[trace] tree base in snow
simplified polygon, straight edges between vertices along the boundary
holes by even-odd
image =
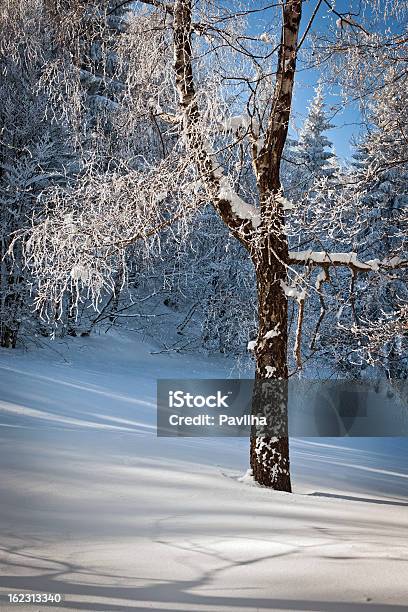
[[[287,437],[283,438],[269,437],[258,437],[251,438],[250,459],[252,472],[254,480],[262,485],[279,491],[292,492],[289,465],[289,442]]]

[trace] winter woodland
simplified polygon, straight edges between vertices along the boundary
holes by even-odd
[[[258,379],[284,380],[291,376],[311,376],[322,367],[336,377],[407,378],[407,265],[408,141],[407,4],[402,0],[353,1],[344,13],[333,2],[288,0],[276,3],[175,0],[2,0],[0,7],[0,206],[1,223],[0,342],[4,349],[42,343],[46,337],[87,336],[124,328],[157,342],[160,352],[227,354],[254,368]],[[257,482],[283,491],[291,491],[287,438],[254,438],[251,443],[251,466]],[[349,158],[338,157],[330,137],[342,106],[355,107],[356,132]],[[306,95],[310,104],[302,117],[294,111],[297,93],[309,71],[313,76]]]

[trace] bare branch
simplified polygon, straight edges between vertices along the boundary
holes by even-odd
[[[301,48],[305,40],[316,17],[323,0],[318,0],[318,1],[312,14],[309,21],[304,33],[303,34],[297,48],[297,52]]]

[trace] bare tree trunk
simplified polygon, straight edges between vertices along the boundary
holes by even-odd
[[[16,322],[16,326],[13,328],[5,324],[1,324],[0,341],[0,346],[3,348],[16,348],[18,336],[19,326]]]
[[[1,317],[0,324],[0,346],[4,348],[16,348],[20,328],[21,304],[22,299],[20,293],[21,289],[22,279],[18,277],[16,278],[13,271],[7,271],[5,263],[2,265],[1,282],[1,296],[0,313]]]

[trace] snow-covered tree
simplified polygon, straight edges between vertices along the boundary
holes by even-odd
[[[384,85],[374,96],[367,113],[368,130],[358,145],[355,155],[354,170],[349,178],[356,184],[360,204],[366,209],[365,222],[358,239],[362,249],[369,257],[380,259],[391,258],[407,251],[406,238],[408,211],[408,143],[406,137],[408,126],[408,114],[407,75],[397,78],[398,74],[393,66],[387,73]],[[408,301],[408,291],[405,274],[394,274],[392,278],[380,277],[374,286],[366,283],[361,287],[362,298],[356,308],[358,319],[355,332],[366,346],[370,361],[382,366],[390,378],[407,378],[406,347],[406,334],[397,332],[394,338],[385,338],[383,346],[370,347],[370,329],[376,320],[379,327],[386,322],[390,325],[392,321],[398,326],[401,310]]]
[[[15,347],[19,332],[23,335],[42,333],[45,326],[33,311],[30,291],[34,282],[27,268],[23,265],[21,248],[15,249],[11,255],[8,251],[14,232],[30,226],[32,219],[40,217],[43,211],[40,195],[50,185],[66,185],[78,167],[68,116],[64,115],[60,101],[61,95],[61,84],[64,74],[61,65],[61,55],[55,40],[54,32],[49,28],[48,15],[40,12],[40,2],[25,3],[18,0],[8,0],[0,7],[0,35],[1,39],[0,66],[0,214],[1,221],[0,276],[0,342],[2,347]],[[57,305],[53,304],[54,313],[57,318]]]
[[[1,207],[2,234],[1,253],[1,346],[14,347],[19,336],[22,341],[39,335],[88,333],[95,320],[90,314],[88,294],[74,285],[58,295],[41,314],[34,309],[32,296],[36,291],[36,279],[31,276],[29,267],[23,265],[19,248],[9,254],[8,249],[15,232],[30,226],[33,218],[45,218],[53,208],[41,195],[64,186],[74,186],[88,166],[100,169],[121,165],[123,159],[134,159],[146,152],[152,160],[161,147],[161,139],[150,122],[150,126],[139,124],[136,131],[126,125],[126,113],[119,103],[123,94],[123,77],[128,67],[127,49],[121,38],[128,30],[127,16],[129,8],[100,0],[69,2],[62,0],[7,0],[0,9],[0,25],[2,36],[0,59],[2,78],[0,85],[0,118],[2,129],[0,137],[2,202]],[[103,308],[115,309],[123,283],[123,275],[117,273],[110,292],[105,291]]]
[[[293,168],[290,183],[290,196],[297,200],[307,197],[308,192],[315,181],[324,177],[333,179],[336,173],[335,156],[332,143],[325,133],[334,127],[331,123],[325,107],[323,87],[320,82],[316,89],[315,96],[310,106],[307,117],[301,130],[298,140],[291,149],[291,160],[293,160]]]
[[[50,212],[45,220],[34,220],[31,230],[18,236],[23,242],[26,261],[37,278],[37,305],[41,307],[50,299],[57,299],[67,291],[86,291],[96,308],[107,291],[112,291],[119,269],[127,276],[125,249],[137,243],[146,254],[164,245],[159,239],[170,226],[183,243],[196,218],[197,210],[209,204],[246,254],[257,290],[258,336],[250,345],[254,353],[259,393],[256,400],[281,428],[275,437],[258,432],[251,440],[250,460],[254,478],[261,484],[285,491],[291,491],[287,421],[286,384],[278,385],[273,394],[263,382],[288,380],[288,355],[293,351],[298,370],[301,366],[303,321],[309,295],[315,291],[322,297],[324,287],[341,269],[352,279],[347,305],[352,304],[356,278],[392,274],[407,263],[399,246],[393,257],[363,259],[364,251],[352,247],[364,221],[364,207],[355,214],[360,198],[352,184],[331,184],[329,175],[316,180],[307,202],[307,231],[317,235],[321,249],[288,249],[299,228],[298,217],[304,204],[288,200],[282,189],[281,168],[288,131],[298,53],[311,29],[308,23],[301,34],[302,0],[285,0],[274,14],[280,41],[275,47],[272,40],[254,37],[246,26],[241,9],[213,3],[178,0],[166,4],[145,0],[142,10],[135,12],[127,44],[130,69],[121,102],[128,115],[125,125],[141,126],[159,121],[162,157],[140,155],[135,159],[124,156],[113,165],[89,165],[71,190],[60,186],[41,194]],[[290,321],[291,304],[295,304],[294,323]],[[288,330],[293,324],[294,330],[292,346]],[[220,250],[221,264],[226,263]]]
[[[169,294],[165,301],[179,314],[176,325],[180,343],[183,347],[189,338],[189,347],[201,347],[206,351],[237,354],[244,352],[250,335],[256,330],[256,293],[250,262],[243,247],[230,234],[211,206],[207,206],[194,217],[193,227],[183,245],[176,244],[172,235],[162,246],[163,255],[162,270],[166,277]]]

